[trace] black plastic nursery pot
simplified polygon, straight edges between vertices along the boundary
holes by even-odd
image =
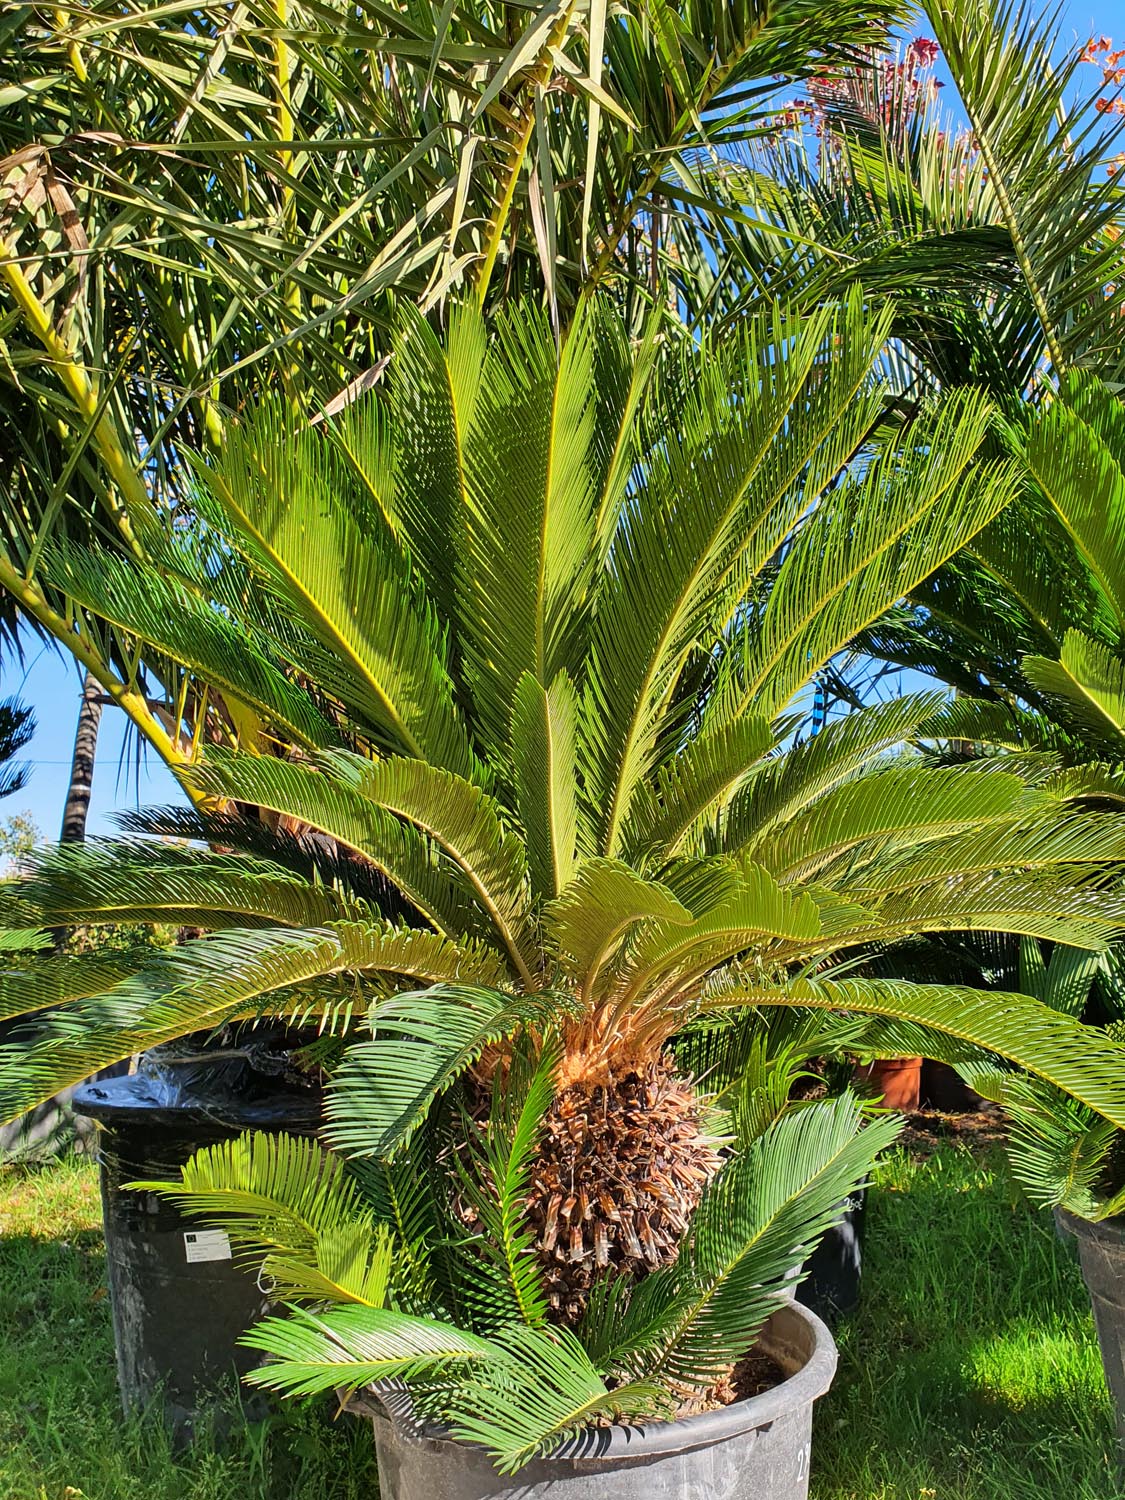
[[[499,1476],[484,1450],[449,1440],[437,1429],[422,1427],[412,1416],[408,1397],[401,1393],[367,1394],[352,1399],[349,1408],[373,1421],[378,1456],[380,1500],[807,1500],[809,1477],[813,1402],[828,1389],[836,1369],[837,1351],[829,1330],[813,1313],[794,1303],[775,1311],[763,1330],[761,1344],[789,1377],[774,1389],[723,1408],[677,1422],[595,1428],[566,1443],[548,1458],[531,1463],[514,1476]]]
[[[803,1268],[804,1279],[796,1286],[795,1299],[832,1326],[839,1315],[852,1311],[858,1302],[861,1287],[862,1259],[866,1210],[866,1189],[861,1189],[848,1200],[841,1220],[827,1231]]]
[[[85,1083],[75,1094],[74,1109],[96,1123],[108,1279],[120,1394],[126,1411],[146,1407],[160,1397],[166,1418],[180,1441],[191,1440],[201,1408],[218,1385],[258,1363],[262,1356],[237,1345],[238,1336],[267,1309],[268,1296],[255,1277],[234,1262],[228,1237],[183,1217],[173,1205],[154,1194],[124,1189],[131,1180],[178,1181],[180,1168],[196,1150],[252,1129],[313,1134],[319,1121],[319,1096],[255,1073],[253,1068],[232,1066],[229,1058],[209,1065],[205,1060],[156,1062],[133,1075]]]
[[[1058,1208],[1055,1216],[1061,1228],[1076,1238],[1085,1282],[1090,1295],[1106,1379],[1115,1405],[1119,1441],[1125,1445],[1125,1217],[1098,1222],[1084,1220]]]

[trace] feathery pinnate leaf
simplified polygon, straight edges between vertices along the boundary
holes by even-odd
[[[375,1040],[354,1044],[333,1079],[326,1106],[327,1136],[335,1148],[350,1156],[391,1157],[409,1141],[435,1099],[478,1059],[486,1046],[512,1035],[543,1007],[532,997],[521,997],[493,989],[453,983],[401,994],[375,1010],[371,1018]]]

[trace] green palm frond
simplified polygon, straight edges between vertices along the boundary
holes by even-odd
[[[48,933],[33,928],[1,928],[0,933],[0,953],[19,953],[23,955],[32,955],[51,947],[51,939]]]
[[[372,1155],[388,1158],[405,1146],[428,1112],[432,1102],[478,1059],[487,1046],[511,1036],[544,1007],[540,1001],[497,990],[454,983],[402,994],[378,1008],[371,1017],[376,1039],[353,1046],[335,1075],[326,1106],[328,1140],[348,1156]]]
[[[1018,469],[1008,461],[973,466],[972,461],[984,439],[991,415],[988,403],[975,393],[963,392],[950,399],[933,418],[918,425],[907,452],[890,447],[863,476],[840,484],[804,530],[783,564],[766,610],[761,637],[745,666],[745,698],[768,710],[783,708],[795,692],[853,638],[956,553],[1009,504],[1018,490]]]
[[[682,435],[678,446],[654,445],[644,473],[645,502],[634,506],[617,542],[615,566],[594,621],[583,740],[586,773],[604,822],[598,849],[609,857],[618,854],[631,803],[657,752],[658,712],[688,651],[704,636],[718,636],[814,496],[797,483],[811,461],[822,461],[855,391],[832,385],[835,420],[828,420],[808,394],[825,375],[826,347],[839,338],[867,373],[884,334],[854,303],[841,319],[822,314],[786,327],[764,320],[750,324],[732,347],[691,350],[690,382],[680,409],[663,419]],[[754,388],[753,400],[731,401],[725,391]],[[822,486],[836,475],[817,471]]]
[[[969,827],[953,831],[950,837],[912,847],[904,843],[889,851],[878,850],[865,860],[859,859],[836,879],[861,901],[915,891],[923,893],[941,880],[949,883],[952,900],[965,900],[967,892],[958,893],[956,882],[964,883],[964,877],[1031,876],[1040,871],[1059,877],[1067,884],[1094,873],[1098,867],[1119,857],[1125,849],[1113,815],[1101,812],[1076,816],[1062,804],[1053,818],[997,820],[987,831]],[[1104,915],[1111,924],[1116,911],[1115,897],[1106,893]]]
[[[895,699],[850,713],[756,769],[747,786],[736,794],[723,820],[723,847],[730,852],[740,852],[752,837],[764,837],[779,825],[784,825],[818,799],[894,750],[938,709],[942,697],[935,693]]]
[[[89,840],[83,846],[63,845],[36,852],[26,863],[26,872],[17,889],[0,889],[0,913],[13,909],[35,915],[33,919],[46,926],[69,926],[92,922],[171,922],[191,926],[249,926],[256,917],[264,924],[303,928],[372,915],[369,905],[327,885],[316,883],[275,863],[242,854],[218,855],[201,849],[139,840],[109,842]]]
[[[936,37],[970,123],[980,167],[987,175],[996,217],[1005,227],[1053,367],[1060,373],[1078,361],[1119,365],[1113,298],[1105,290],[1120,263],[1118,246],[1102,233],[1118,212],[1111,194],[1092,195],[1091,180],[1104,153],[1106,132],[1097,115],[1089,119],[1089,99],[1072,100],[1081,55],[1075,47],[1060,63],[1054,55],[1056,13],[1043,15],[1022,0],[944,0],[929,11]]]
[[[622,861],[595,858],[584,861],[572,882],[559,897],[543,910],[543,923],[548,944],[558,956],[566,973],[581,985],[584,993],[592,993],[600,971],[610,962],[631,928],[642,922],[658,921],[685,928],[692,920],[692,913],[667,886],[644,878]]]
[[[1119,935],[1125,922],[1125,905],[1119,897],[1106,891],[1102,879],[1089,875],[1060,880],[1054,871],[1045,874],[1002,873],[923,884],[898,893],[879,904],[877,922],[886,940],[924,932],[999,931],[1033,936],[1078,947],[1104,948]]]
[[[293,433],[277,407],[263,404],[246,424],[229,433],[221,454],[209,466],[195,465],[196,477],[255,553],[280,599],[339,666],[331,686],[395,747],[463,772],[469,768],[470,753],[465,732],[455,712],[438,623],[410,575],[408,559],[384,529],[370,523],[362,492],[348,484],[332,438],[317,427]]]
[[[426,837],[431,839],[460,869],[501,938],[524,983],[532,987],[531,964],[533,960],[529,927],[529,893],[526,887],[526,857],[522,841],[504,829],[497,806],[475,785],[438,767],[415,760],[398,758],[374,762],[338,753],[320,762],[323,768],[351,785],[360,795],[416,827]]]
[[[631,992],[643,993],[670,977],[677,987],[707,972],[755,943],[767,949],[772,943],[799,951],[821,931],[817,905],[806,892],[794,894],[782,888],[762,866],[747,862],[738,865],[719,860],[720,872],[729,875],[729,887],[721,900],[703,910],[689,925],[656,919],[638,939],[629,954],[626,975]]]
[[[176,579],[102,550],[55,547],[48,551],[42,566],[46,577],[76,603],[122,631],[193,670],[217,690],[244,703],[281,733],[308,750],[338,744],[338,735],[307,694],[289,679],[265,642],[247,635],[245,623],[237,625]]]
[[[485,1362],[497,1358],[494,1345],[451,1325],[389,1309],[365,1307],[338,1307],[316,1314],[295,1306],[286,1317],[267,1317],[243,1334],[242,1343],[275,1356],[271,1362],[248,1373],[246,1379],[254,1384],[293,1395],[315,1395],[341,1389],[351,1391],[382,1380],[446,1377],[459,1366]]]
[[[1021,989],[1052,1008],[1076,1017],[1081,1016],[1102,961],[1100,954],[1059,944],[1051,952],[1049,959],[1045,960],[1040,944],[1034,939],[1025,937],[1021,940],[1019,964]]]
[[[492,1329],[518,1323],[538,1328],[548,1322],[548,1304],[541,1267],[536,1252],[536,1238],[526,1219],[526,1204],[544,1118],[553,1100],[559,1052],[551,1047],[534,1063],[516,1053],[508,1079],[494,1091],[490,1117],[481,1137],[470,1127],[466,1132],[468,1161],[454,1163],[464,1194],[481,1226],[471,1249],[478,1262],[465,1294],[473,1306],[474,1323]]]
[[[321,1231],[318,1235],[313,1258],[304,1258],[276,1252],[267,1254],[261,1262],[261,1274],[271,1279],[271,1292],[288,1303],[353,1304],[381,1308],[392,1295],[395,1247],[389,1230],[383,1224],[374,1228],[364,1219]]]
[[[355,1303],[383,1307],[391,1283],[393,1243],[387,1226],[377,1226],[355,1182],[347,1177],[342,1162],[326,1155],[318,1141],[280,1134],[250,1132],[196,1152],[181,1170],[180,1182],[135,1182],[131,1187],[171,1199],[181,1210],[219,1225],[235,1243],[242,1256],[261,1263],[262,1273],[273,1281],[277,1295],[288,1301]]]
[[[999,1093],[1010,1128],[1006,1147],[1013,1174],[1033,1203],[1046,1207],[1060,1206],[1084,1218],[1101,1218],[1111,1208],[1101,1188],[1111,1149],[1119,1134],[1113,1125],[1041,1081],[1006,1074]]]
[[[341,967],[341,942],[328,928],[310,932],[232,929],[206,939],[198,939],[157,956],[147,966],[80,1008],[71,1005],[45,1016],[27,1044],[8,1047],[0,1096],[0,1116],[12,1118],[75,1082],[140,1050],[191,1032],[216,1025],[241,1012],[255,1013],[263,996]]]
[[[448,1308],[457,1305],[461,1278],[450,1275],[450,1252],[457,1230],[451,1232],[440,1186],[429,1167],[433,1136],[423,1131],[391,1161],[367,1157],[348,1160],[347,1172],[357,1182],[377,1221],[386,1227],[393,1238],[392,1288],[396,1304],[402,1311],[444,1315]]]
[[[485,914],[524,980],[531,981],[526,957],[528,893],[525,888],[525,857],[521,842],[506,832],[489,797],[470,782],[422,761],[399,757],[375,762],[337,752],[311,768],[262,757],[220,758],[216,756],[182,774],[198,792],[236,798],[305,821],[347,844],[382,868],[419,908],[445,929],[448,916],[426,898],[441,894],[446,905],[463,889],[468,906],[459,925],[470,927],[473,905]],[[426,844],[445,855],[447,874],[435,873]]]
[[[647,787],[639,791],[631,811],[624,844],[626,858],[659,861],[675,855],[701,819],[720,811],[775,743],[775,735],[768,721],[750,715],[732,723],[705,730],[678,749],[673,759],[660,769],[651,796],[644,797]]]
[[[862,860],[862,846],[876,846],[882,854],[904,842],[913,849],[928,841],[940,842],[958,834],[980,831],[990,824],[999,827],[1032,815],[1046,803],[1014,776],[998,774],[983,778],[967,777],[957,769],[926,769],[910,762],[849,781],[825,794],[788,822],[784,830],[747,843],[741,852],[762,863],[780,881],[823,879],[825,869],[844,858]]]
[[[577,1338],[567,1330],[514,1327],[492,1337],[506,1357],[503,1361],[482,1363],[451,1391],[447,1406],[452,1435],[462,1441],[482,1444],[491,1454],[501,1474],[513,1473],[531,1459],[552,1451],[563,1440],[604,1419],[643,1418],[667,1413],[669,1402],[663,1387],[649,1380],[622,1381],[609,1388]]]
[[[855,1099],[846,1095],[782,1117],[756,1138],[724,1170],[704,1196],[679,1260],[669,1270],[656,1272],[639,1286],[619,1328],[619,1342],[611,1361],[648,1379],[669,1378],[690,1389],[706,1389],[752,1345],[766,1317],[780,1304],[797,1265],[841,1214],[841,1204],[867,1179],[878,1153],[893,1141],[901,1125],[897,1117],[886,1117],[861,1129],[861,1114]]]
[[[1020,667],[1028,682],[1051,700],[1059,717],[1070,722],[1089,744],[1106,746],[1111,754],[1120,754],[1125,748],[1125,664],[1104,645],[1074,630],[1067,630],[1057,660],[1039,656],[1025,656]]]
[[[791,1076],[812,1059],[825,1055],[851,1052],[869,1023],[863,1018],[848,1017],[844,1014],[796,1011],[704,1013],[676,1036],[673,1043],[678,1060],[695,1076],[699,1078],[718,1102],[754,1087],[754,1080],[775,1073],[780,1080]]]
[[[223,757],[212,753],[207,762],[182,773],[198,791],[211,797],[235,800],[299,821],[327,835],[385,874],[419,912],[441,932],[484,934],[490,925],[474,901],[472,887],[463,872],[444,859],[426,835],[367,796],[349,780],[328,776],[314,767],[263,756]]]
[[[463,610],[471,609],[473,629],[463,635],[476,715],[489,740],[499,746],[509,742],[515,691],[526,672],[545,690],[568,663],[568,644],[589,582],[591,553],[600,497],[598,440],[607,425],[595,383],[599,310],[581,310],[558,355],[546,316],[501,317],[490,341],[465,447],[467,502],[473,512],[462,569]],[[622,399],[627,388],[618,383],[615,394]]]
[[[340,1160],[327,1156],[316,1140],[283,1134],[248,1131],[235,1138],[198,1150],[181,1169],[179,1181],[147,1182],[135,1185],[172,1200],[194,1214],[215,1217],[232,1237],[271,1250],[308,1254],[314,1251],[318,1235],[364,1216],[366,1209],[359,1188],[349,1179]]]
[[[45,957],[36,963],[23,946],[15,951],[19,953],[20,965],[16,971],[0,972],[0,1022],[76,1001],[83,1001],[100,995],[139,970],[144,960],[115,955],[89,954]]]
[[[838,1010],[899,1020],[931,1029],[988,1052],[1005,1056],[1032,1075],[1043,1079],[1119,1126],[1125,1126],[1125,1049],[1095,1027],[1087,1026],[1027,996],[1009,992],[975,990],[960,986],[919,984],[898,980],[846,979],[837,981],[801,979],[777,989],[751,984],[719,984],[703,998],[705,1009],[753,1006],[800,1006]]]
[[[1120,538],[1120,520],[1125,511],[1125,436],[1114,410],[1118,403],[1099,380],[1075,375],[1062,387],[1062,399],[1053,401],[1031,426],[1025,450],[1029,471],[1092,577],[1104,603],[1109,607],[1117,634],[1125,634],[1125,555]]]
[[[252,1018],[264,1012],[306,1018],[315,1008],[315,997],[299,987],[337,975],[349,975],[360,1012],[370,1003],[359,976],[391,975],[400,982],[411,977],[436,984],[480,963],[482,975],[496,977],[496,960],[485,951],[458,948],[436,934],[371,921],[332,924],[313,930],[229,929],[161,953],[144,967],[80,1008],[70,1005],[47,1015],[26,1042],[6,1048],[4,1079],[0,1092],[0,1117],[14,1117],[93,1072],[158,1043],[221,1024],[235,1017]]]
[[[1042,714],[1007,703],[959,697],[942,705],[939,710],[916,727],[919,741],[965,741],[975,745],[988,745],[1019,753],[1029,746],[1047,748],[1058,739],[1054,725]]]

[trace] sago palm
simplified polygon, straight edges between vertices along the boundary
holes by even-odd
[[[1119,815],[1125,796],[1125,569],[1121,546],[1125,507],[1125,423],[1120,402],[1096,376],[1074,373],[1013,440],[1032,481],[1020,509],[1020,526],[996,525],[918,594],[918,606],[874,633],[875,642],[900,660],[959,684],[962,693],[920,728],[941,758],[968,753],[1000,769],[1022,763],[1069,786],[1073,795],[1105,815]],[[1089,1217],[1115,1216],[1125,1209],[1122,1136],[1103,1120],[1043,1082],[976,1062],[967,1075],[978,1089],[1005,1105],[1011,1118],[1010,1149],[1016,1174],[1034,1199]],[[1024,988],[1062,1012],[1099,1015],[1120,1036],[1125,974],[1125,954],[1117,944],[1098,957],[1057,945],[1046,964],[1036,942],[1025,939],[1018,952]]]
[[[387,387],[334,422],[295,426],[288,407],[250,413],[215,458],[194,463],[195,493],[150,548],[159,568],[73,547],[47,549],[42,566],[95,617],[210,674],[268,754],[211,747],[183,775],[196,804],[134,819],[133,829],[212,845],[131,839],[43,855],[3,900],[11,927],[167,919],[212,931],[145,965],[88,959],[26,963],[3,979],[4,1013],[30,1015],[28,1036],[4,1057],[4,1108],[15,1112],[110,1060],[184,1033],[281,1014],[326,1033],[309,1055],[328,1071],[327,1139],[344,1154],[392,1164],[404,1153],[486,1257],[517,1302],[446,1305],[404,1231],[362,1261],[365,1310],[268,1334],[292,1356],[270,1379],[311,1389],[327,1362],[337,1383],[501,1362],[483,1409],[498,1423],[519,1364],[559,1420],[492,1445],[511,1464],[602,1410],[651,1410],[661,1392],[708,1388],[749,1345],[798,1251],[825,1226],[887,1132],[863,1132],[852,1101],[789,1117],[784,1069],[770,1073],[756,1017],[872,1016],[887,1046],[976,1047],[1004,1055],[1124,1124],[1123,1050],[1031,998],[876,978],[862,966],[919,933],[998,929],[1100,947],[1123,920],[1106,865],[1125,856],[1117,820],[1075,810],[1066,785],[965,768],[933,770],[895,748],[939,703],[930,695],[857,712],[799,743],[792,712],[825,662],[999,513],[1016,491],[1015,465],[979,456],[993,413],[981,394],[952,392],[890,438],[873,369],[888,327],[856,299],[805,319],[772,312],[727,341],[631,341],[615,315],[589,304],[557,352],[546,313],[512,310],[491,329],[473,308],[455,312],[444,347],[417,315],[402,317]],[[299,1192],[289,1172],[239,1158],[224,1181],[237,1193]],[[545,1323],[581,1328],[583,1341],[536,1338]],[[550,1407],[554,1377],[587,1400]],[[345,1235],[316,1264],[341,1267]]]

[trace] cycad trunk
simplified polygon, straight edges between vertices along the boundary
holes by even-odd
[[[632,1059],[616,1069],[608,1065],[603,1076],[581,1080],[562,1090],[546,1118],[527,1208],[545,1270],[550,1301],[556,1317],[572,1326],[580,1321],[593,1283],[607,1275],[625,1274],[637,1279],[675,1260],[691,1216],[721,1161],[715,1143],[707,1134],[692,1081],[677,1074],[672,1058],[663,1055],[653,1060]]]

